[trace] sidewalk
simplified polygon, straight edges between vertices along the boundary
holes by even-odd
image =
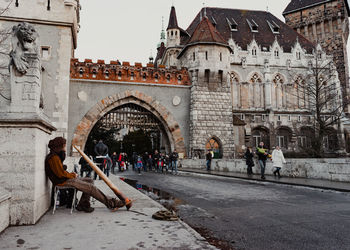
[[[265,175],[266,179],[262,180],[258,174],[254,174],[254,175],[250,177],[246,174],[227,172],[213,171],[215,170],[208,171],[204,169],[179,168],[179,170],[185,172],[198,173],[202,174],[220,176],[236,178],[242,179],[259,181],[266,182],[270,182],[290,185],[301,186],[339,191],[344,192],[350,192],[350,182],[339,182],[324,180],[313,179],[299,178],[294,178],[286,177],[282,176],[282,178],[278,178],[273,176],[269,176]]]
[[[90,214],[76,211],[70,214],[70,209],[62,208],[58,208],[53,216],[52,210],[48,211],[40,220],[36,225],[12,227],[7,228],[0,236],[0,249],[43,249],[47,250],[64,249],[114,249],[112,250],[142,249],[217,249],[208,243],[195,231],[182,221],[161,221],[152,219],[152,214],[165,208],[148,197],[127,184],[121,181],[118,176],[111,175],[110,178],[125,195],[132,199],[136,199],[130,211],[126,211],[125,207],[113,213],[97,201],[92,205],[96,210]],[[101,179],[94,183],[107,194],[114,195],[108,187]]]

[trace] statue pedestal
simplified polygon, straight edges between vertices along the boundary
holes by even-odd
[[[55,129],[47,118],[36,113],[0,113],[0,163],[1,169],[0,182],[0,186],[6,189],[11,195],[9,208],[10,220],[10,225],[14,225],[35,224],[38,220],[50,207],[50,184],[45,174],[45,170],[44,163],[47,152],[47,145],[51,132]]]
[[[45,157],[47,153],[47,145],[52,131],[56,130],[49,120],[43,113],[39,106],[41,93],[41,65],[39,56],[34,53],[23,52],[28,64],[28,68],[25,74],[20,74],[12,64],[10,70],[11,101],[0,113],[0,167],[1,171],[0,180],[0,186],[10,193],[11,198],[9,201],[9,221],[10,225],[16,225],[35,224],[38,220],[50,207],[50,195],[51,191],[50,184],[45,173]],[[1,213],[0,217],[5,216]]]

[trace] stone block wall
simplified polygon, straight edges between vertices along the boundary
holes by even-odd
[[[196,152],[201,152],[201,157],[204,157],[205,148],[208,141],[213,138],[221,144],[221,150],[224,158],[233,158],[234,152],[233,118],[232,115],[232,105],[230,88],[226,81],[226,76],[223,77],[222,81],[218,80],[217,72],[211,72],[209,78],[209,82],[207,82],[207,78],[204,71],[195,71],[192,79],[194,79],[193,86],[191,90],[190,119],[190,149],[193,157]]]
[[[284,176],[298,178],[324,179],[325,180],[345,182],[350,182],[350,158],[336,158],[314,159],[286,159],[287,163],[282,167],[281,174]],[[219,160],[214,159],[211,166],[214,171],[229,172],[247,174],[247,169],[246,164],[244,159],[228,160]],[[206,165],[205,160],[193,159],[183,159],[180,163],[182,168],[199,169],[205,169]],[[268,175],[272,175],[273,170],[272,161],[267,161],[265,172]],[[255,160],[255,165],[253,168],[253,172],[259,174],[261,169],[258,165],[257,160]]]
[[[36,128],[0,127],[0,164],[1,168],[0,185],[2,187],[11,194],[10,209],[10,225],[16,225],[35,224],[38,219],[46,212],[50,205],[50,186],[45,174],[44,163],[47,152],[48,133]]]

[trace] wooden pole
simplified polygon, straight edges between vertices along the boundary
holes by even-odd
[[[73,146],[81,155],[87,162],[92,168],[102,179],[110,188],[116,195],[120,200],[124,201],[128,210],[129,210],[132,204],[132,201],[125,196],[109,179],[103,172],[99,167],[97,167],[95,163],[81,150],[76,146],[74,144]]]

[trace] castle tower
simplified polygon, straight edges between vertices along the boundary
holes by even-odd
[[[343,0],[334,0],[322,1],[318,0],[308,1],[292,0],[283,12],[287,25],[288,25],[314,43],[320,43],[327,54],[333,55],[334,61],[339,75],[339,79],[342,87],[342,92],[343,100],[350,101],[350,91],[347,52],[347,42],[349,34],[349,14],[350,12],[348,2]],[[350,112],[349,108],[346,112]]]
[[[197,155],[204,156],[205,150],[215,147],[217,155],[226,158],[233,158],[234,153],[232,105],[230,87],[227,80],[230,54],[231,50],[228,44],[205,16],[197,26],[191,38],[184,46],[178,57],[182,65],[186,65],[192,77],[190,116],[190,148],[193,158]]]
[[[175,8],[176,7],[172,6],[171,9],[168,26],[167,29],[167,46],[170,47],[175,47],[180,45],[180,29],[178,26],[177,18]]]

